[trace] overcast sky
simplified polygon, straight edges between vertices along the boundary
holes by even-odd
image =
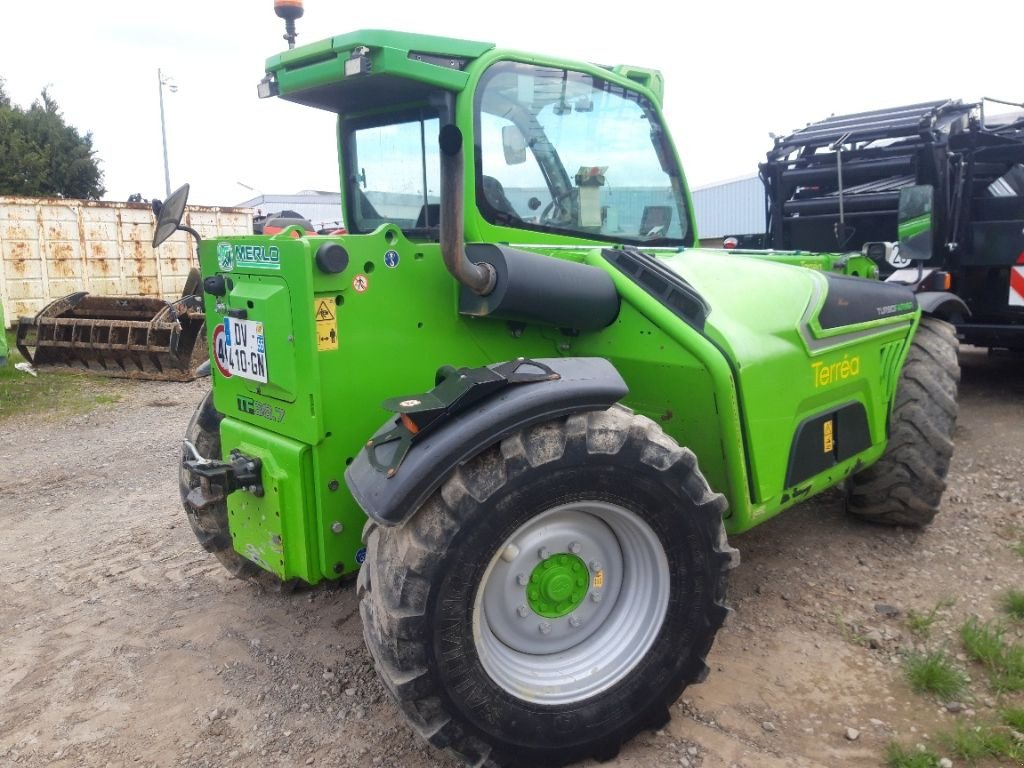
[[[1017,41],[1024,13],[1021,3],[957,3],[955,16],[942,10],[950,4],[865,0],[854,2],[658,2],[638,3],[448,0],[441,2],[394,0],[370,3],[305,0],[305,17],[298,22],[299,44],[362,28],[387,28],[489,41],[500,46],[610,64],[627,63],[660,69],[666,77],[665,113],[692,188],[753,173],[770,146],[769,131],[783,133],[824,116],[943,98],[979,99],[983,95],[1024,102],[1024,78]],[[110,199],[163,196],[164,186],[157,69],[163,69],[179,87],[165,97],[172,188],[188,180],[194,203],[234,205],[254,195],[244,184],[267,194],[338,188],[333,119],[322,112],[255,96],[266,57],[284,48],[282,22],[274,16],[272,0],[178,0],[162,3],[116,0],[82,3],[38,0],[4,4],[0,72],[12,101],[26,107],[47,85],[71,125],[92,133]]]

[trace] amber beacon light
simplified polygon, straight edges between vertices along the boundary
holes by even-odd
[[[295,30],[295,21],[303,16],[303,9],[302,0],[274,0],[274,9],[277,16],[285,20],[286,27],[286,31],[283,37],[288,43],[289,49],[294,48],[297,34]]]

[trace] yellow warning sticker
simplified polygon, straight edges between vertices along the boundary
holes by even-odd
[[[824,421],[823,430],[823,448],[825,453],[832,453],[834,449],[834,441],[833,424],[832,420]]]
[[[603,588],[604,578],[604,574],[603,570],[595,572],[593,579],[593,588],[598,589]]]
[[[338,343],[337,322],[333,299],[314,299],[314,315],[317,339],[317,351],[338,350]]]

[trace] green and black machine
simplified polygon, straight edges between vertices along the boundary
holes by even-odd
[[[662,114],[663,83],[659,72],[627,65],[604,66],[497,48],[490,43],[366,29],[295,47],[269,59],[258,93],[336,114],[340,186],[347,234],[314,237],[301,230],[204,240],[199,247],[213,386],[188,427],[181,470],[183,504],[200,543],[237,576],[310,584],[356,576],[367,645],[388,690],[416,731],[473,765],[544,765],[611,756],[641,729],[660,727],[681,690],[706,676],[705,658],[726,615],[726,572],[739,561],[726,540],[827,489],[843,485],[850,513],[887,524],[924,525],[940,507],[957,409],[957,341],[948,323],[923,314],[911,289],[876,281],[877,265],[862,255],[700,250],[686,179]],[[162,206],[157,241],[173,232],[185,202],[184,190]],[[277,0],[293,41],[302,4]]]

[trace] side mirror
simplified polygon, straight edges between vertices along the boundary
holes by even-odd
[[[527,158],[526,151],[527,147],[525,137],[518,127],[510,124],[502,127],[502,142],[505,161],[507,165],[515,165],[525,163]]]
[[[927,261],[932,258],[934,246],[933,230],[934,224],[934,189],[932,185],[917,185],[901,189],[899,198],[898,221],[899,256],[905,260]]]
[[[186,206],[189,190],[189,185],[185,184],[171,194],[169,198],[158,207],[158,201],[154,201],[153,206],[154,212],[157,216],[157,221],[152,246],[156,248],[170,237],[179,228]]]

